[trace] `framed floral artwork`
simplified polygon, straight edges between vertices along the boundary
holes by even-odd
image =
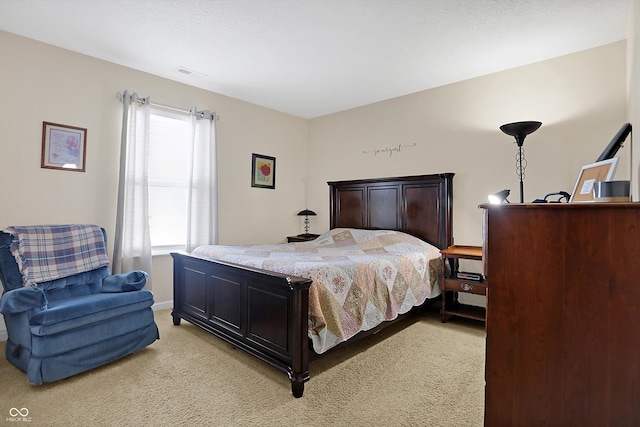
[[[252,162],[251,185],[253,187],[275,189],[275,171],[276,161],[275,157],[268,156],[252,153]]]
[[[86,145],[87,129],[47,122],[43,122],[41,168],[45,168],[83,172],[85,171]]]

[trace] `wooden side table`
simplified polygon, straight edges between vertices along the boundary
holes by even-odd
[[[316,234],[310,234],[306,235],[302,234],[303,235],[289,236],[287,237],[287,241],[288,243],[297,242],[302,242],[314,240],[320,235]]]
[[[442,297],[441,320],[443,323],[447,321],[448,317],[453,315],[468,318],[484,321],[486,320],[486,308],[459,303],[458,299],[458,292],[487,296],[488,283],[481,273],[481,280],[471,280],[458,277],[459,269],[459,259],[483,261],[483,248],[480,246],[475,246],[453,245],[441,251],[443,266],[443,275],[441,283]],[[449,271],[447,271],[447,261],[449,265]],[[451,291],[448,295],[446,291]]]

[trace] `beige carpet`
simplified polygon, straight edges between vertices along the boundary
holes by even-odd
[[[400,324],[311,363],[311,380],[306,383],[304,396],[298,400],[292,397],[287,376],[184,321],[179,327],[172,324],[169,309],[156,312],[161,339],[146,349],[116,362],[55,383],[37,386],[27,383],[26,375],[4,359],[5,343],[0,343],[0,425],[27,425],[23,422],[9,421],[11,408],[28,408],[29,425],[70,426],[174,426],[183,425],[228,426],[483,426],[485,334],[482,323],[457,319],[441,325],[435,305]]]

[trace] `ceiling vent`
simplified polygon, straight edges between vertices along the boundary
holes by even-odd
[[[190,76],[205,77],[208,75],[192,70],[191,70],[181,66],[179,66],[176,70],[177,72],[186,76]]]

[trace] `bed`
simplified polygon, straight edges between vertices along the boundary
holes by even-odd
[[[389,252],[389,248],[420,246],[412,238],[416,237],[438,249],[443,249],[452,244],[452,173],[330,182],[330,230],[311,242],[224,248],[219,246],[199,248],[193,253],[172,253],[174,264],[174,298],[173,321],[176,326],[184,319],[247,352],[287,374],[295,397],[303,396],[305,382],[309,380],[309,360],[388,326],[411,309],[440,295],[437,283],[431,283],[426,290],[414,288],[405,291],[393,309],[369,310],[369,318],[355,326],[349,321],[344,328],[332,329],[330,333],[322,333],[322,326],[332,322],[327,319],[317,319],[314,308],[321,304],[316,291],[319,277],[308,273],[322,257],[333,258],[334,250],[347,248],[351,253],[337,255],[339,260],[361,256],[369,258],[376,252]],[[441,263],[424,262],[416,257],[399,267],[414,274],[423,270],[433,276]],[[331,278],[334,287],[342,278],[334,274]]]

